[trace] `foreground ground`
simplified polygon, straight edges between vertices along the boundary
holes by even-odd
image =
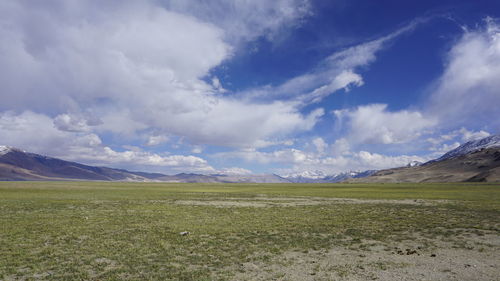
[[[62,182],[0,182],[0,280],[500,280],[500,184],[311,184],[305,185],[267,184],[164,184]]]

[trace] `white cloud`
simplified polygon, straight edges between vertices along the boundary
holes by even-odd
[[[462,140],[465,142],[481,139],[487,137],[491,134],[483,130],[477,131],[470,131],[464,128],[462,128],[458,131],[462,134]]]
[[[149,146],[155,146],[166,142],[170,139],[167,136],[163,135],[154,135],[149,137],[147,142],[146,145]]]
[[[347,155],[350,154],[351,146],[346,138],[342,138],[338,139],[331,145],[332,149],[332,154],[335,156]]]
[[[368,169],[379,169],[397,167],[405,166],[412,161],[424,162],[430,159],[419,156],[414,156],[416,155],[411,156],[405,155],[393,156],[389,156],[376,153],[372,153],[365,151],[361,151],[356,153],[354,159],[359,162],[360,167],[371,167]]]
[[[61,158],[65,160],[82,162],[93,165],[103,165],[135,169],[156,167],[158,171],[168,172],[173,171],[187,171],[208,173],[215,171],[205,160],[199,157],[188,155],[163,155],[142,151],[136,148],[130,148],[124,151],[117,151],[103,144],[101,139],[95,134],[70,131],[61,131],[55,127],[51,118],[45,115],[26,111],[19,114],[12,112],[6,112],[0,113],[0,138],[2,144],[20,148],[28,151]]]
[[[133,169],[139,168],[151,170],[151,168],[157,171],[162,171],[167,173],[176,172],[189,172],[210,173],[215,171],[205,160],[199,157],[188,155],[166,155],[164,156],[154,153],[130,150],[126,151],[117,151],[105,146],[99,147],[74,147],[71,152],[75,157],[66,157],[68,160],[83,161],[97,165],[111,165],[119,167],[129,167]]]
[[[424,162],[430,160],[431,156],[403,155],[391,156],[363,151],[344,153],[344,155],[332,156],[331,154],[323,155],[319,153],[307,152],[296,149],[285,149],[268,152],[264,152],[253,149],[246,149],[233,152],[218,153],[215,157],[222,158],[235,158],[242,159],[248,162],[261,164],[278,163],[287,165],[290,167],[278,169],[280,174],[290,174],[308,172],[314,171],[329,175],[352,170],[366,170],[390,168],[404,166],[413,161],[417,161]]]
[[[233,167],[229,168],[224,168],[218,171],[219,173],[229,175],[247,175],[252,174],[252,171],[242,168],[236,167]]]
[[[321,137],[317,137],[312,140],[312,142],[316,148],[316,149],[319,154],[323,154],[328,147],[328,145]]]
[[[55,127],[60,130],[62,131],[75,132],[88,132],[92,129],[90,129],[90,125],[88,121],[80,116],[71,115],[67,114],[59,114],[54,118],[53,122]],[[96,125],[98,124],[93,124]]]
[[[62,110],[82,104],[111,101],[121,98],[138,96],[147,97],[151,92],[164,91],[166,85],[175,86],[204,75],[212,68],[230,55],[231,48],[223,40],[223,31],[213,26],[202,23],[193,18],[165,10],[154,6],[148,1],[139,2],[125,1],[111,5],[96,6],[90,1],[55,1],[42,5],[35,5],[18,1],[4,1],[1,9],[3,25],[0,29],[0,37],[11,44],[3,44],[1,53],[3,92],[12,96],[2,104],[8,108],[25,107],[28,101],[36,101],[45,111],[49,108]],[[165,82],[159,81],[161,76]]]
[[[344,89],[345,91],[349,91],[350,87],[354,86],[358,87],[363,85],[363,79],[359,74],[355,73],[351,70],[345,70],[333,78],[333,80],[328,84],[323,85],[315,89],[311,92],[306,95],[299,97],[299,100],[305,103],[313,103],[320,102],[324,98],[336,91],[340,89]]]
[[[455,142],[448,143],[444,143],[437,145],[432,146],[429,150],[435,152],[431,154],[436,157],[436,158],[456,148],[460,146],[460,143],[455,141]]]
[[[362,76],[355,71],[375,61],[377,52],[383,50],[385,46],[399,36],[414,29],[418,25],[428,19],[424,18],[419,18],[405,26],[385,36],[341,50],[332,54],[322,61],[316,68],[309,72],[299,76],[292,78],[281,84],[276,86],[271,85],[250,89],[240,93],[245,99],[253,101],[284,100],[295,102],[299,107],[319,102],[328,96],[340,90],[348,91],[353,87],[359,87],[364,84]]]
[[[347,123],[348,129],[348,137],[351,142],[357,143],[380,144],[384,144],[405,143],[417,138],[427,129],[431,128],[436,125],[436,121],[430,118],[424,117],[419,111],[414,111],[402,110],[393,112],[387,111],[387,105],[383,104],[372,104],[363,106],[351,110],[338,110],[334,112],[339,121]]]
[[[470,126],[474,127],[487,125],[492,130],[500,131],[500,122],[498,105],[500,104],[500,56],[500,28],[497,20],[487,18],[485,29],[466,30],[462,37],[451,49],[448,55],[444,73],[438,81],[429,101],[429,113],[439,117],[443,127]]]
[[[12,112],[0,112],[0,139],[2,143],[15,147],[38,153],[45,152],[52,155],[56,155],[65,151],[64,147],[76,145],[89,145],[100,144],[100,138],[93,134],[83,133],[75,133],[56,129],[51,118],[45,115],[35,113],[28,111],[19,114]]]
[[[235,100],[227,99],[216,99],[211,103],[207,100],[204,105],[196,105],[190,104],[191,108],[183,110],[179,108],[172,108],[162,111],[151,111],[148,122],[153,126],[164,130],[172,134],[185,136],[190,142],[198,144],[210,144],[230,146],[252,146],[260,140],[265,140],[274,136],[285,136],[292,132],[310,130],[324,113],[323,109],[316,109],[306,116],[303,115],[289,103],[276,102],[269,104],[245,104]],[[173,123],[165,120],[175,120]]]
[[[150,129],[160,134],[184,137],[193,144],[213,144],[235,146],[247,146],[272,138],[280,138],[297,131],[310,130],[322,114],[322,109],[315,110],[308,116],[301,114],[295,103],[279,102],[255,103],[219,95],[224,91],[218,78],[208,84],[204,79],[212,69],[231,57],[234,49],[234,41],[248,40],[263,35],[272,37],[275,32],[308,14],[308,1],[283,0],[277,1],[218,1],[218,5],[206,5],[198,1],[165,1],[162,6],[156,1],[110,1],[103,4],[91,1],[57,0],[38,5],[28,2],[7,0],[0,3],[0,41],[10,43],[0,45],[0,110],[29,110],[59,117],[55,123],[60,130],[121,134],[130,137],[142,130]],[[99,125],[91,126],[79,115],[92,117],[103,122]]]
[[[218,158],[222,158],[232,159],[230,158],[242,159],[245,161],[263,164],[274,163],[292,163],[304,161],[309,157],[306,153],[300,150],[292,148],[290,149],[275,150],[270,152],[265,152],[259,151],[253,148],[248,148],[235,151],[218,153],[217,153],[212,156]]]
[[[212,79],[212,85],[215,90],[220,93],[224,93],[228,91],[227,90],[223,88],[223,87],[219,79],[219,78],[214,76]]]
[[[273,41],[277,41],[277,37],[282,36],[284,30],[295,27],[300,26],[303,18],[311,15],[311,6],[308,0],[276,0],[272,1],[264,0],[213,0],[209,2],[184,0],[161,0],[166,8],[185,14],[189,14],[211,23],[226,31],[225,32],[226,39],[231,42],[237,44],[242,41],[248,41],[253,40],[257,37],[264,36]]]
[[[434,152],[433,156],[434,155],[439,156],[457,147],[462,143],[468,142],[468,141],[481,139],[490,135],[491,134],[483,130],[477,131],[469,130],[463,127],[459,129],[452,131],[436,136],[426,138],[425,141],[430,144],[429,150]]]
[[[293,146],[295,142],[291,139],[286,139],[282,140],[259,140],[255,142],[252,146],[254,148],[262,148],[266,147],[282,145],[285,146]]]
[[[142,140],[149,147],[167,142],[169,136],[193,145],[192,153],[201,153],[204,144],[249,148],[219,155],[226,157],[238,157],[251,162],[291,164],[298,169],[315,168],[331,171],[387,167],[418,158],[411,156],[390,156],[362,151],[351,151],[358,144],[399,144],[409,142],[422,136],[430,129],[448,126],[478,128],[468,123],[491,124],[478,132],[463,130],[448,138],[443,136],[428,141],[437,152],[452,147],[460,136],[463,141],[479,138],[490,134],[484,130],[499,129],[498,112],[500,81],[500,33],[497,23],[490,19],[486,30],[467,31],[450,51],[444,74],[437,83],[426,110],[409,110],[389,111],[386,105],[374,104],[334,112],[348,133],[331,145],[321,138],[313,139],[314,153],[291,148],[262,153],[255,148],[294,144],[289,139],[291,134],[312,129],[325,112],[321,107],[306,114],[301,111],[307,105],[320,101],[334,92],[364,85],[359,69],[375,61],[377,53],[391,40],[415,27],[419,20],[384,37],[342,50],[328,57],[313,70],[276,86],[271,85],[231,95],[223,95],[226,91],[218,78],[210,71],[232,57],[238,45],[263,36],[274,41],[283,30],[298,25],[311,11],[307,0],[251,1],[215,0],[208,4],[202,1],[180,0],[123,1],[111,0],[100,3],[76,0],[56,0],[42,3],[8,0],[0,2],[0,40],[9,44],[0,44],[0,139],[8,144],[37,152],[100,164],[154,166],[191,171],[215,171],[201,157],[152,153],[129,147],[122,152],[105,144],[99,137],[109,133]],[[155,134],[141,138],[137,136],[145,132]]]
[[[203,152],[203,148],[199,146],[196,146],[192,148],[191,152],[197,154],[199,154]]]

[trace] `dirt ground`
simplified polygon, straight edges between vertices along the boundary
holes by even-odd
[[[335,247],[329,250],[302,252],[288,252],[265,263],[245,263],[235,270],[238,272],[233,280],[346,280],[350,281],[365,280],[430,280],[435,281],[462,280],[466,281],[485,280],[491,281],[500,280],[500,238],[493,234],[486,234],[481,236],[459,237],[466,240],[470,248],[453,248],[453,244],[438,240],[426,241],[419,239],[389,245],[378,242],[366,242],[371,246],[356,249],[341,247]],[[430,242],[435,245],[430,248],[423,245]]]

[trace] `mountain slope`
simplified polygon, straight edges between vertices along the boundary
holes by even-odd
[[[66,180],[70,179],[79,180],[98,180],[111,181],[115,180],[126,181],[148,181],[158,176],[158,174],[138,173],[137,174],[128,171],[103,167],[95,167],[44,156],[32,153],[28,153],[18,149],[2,146],[0,148],[0,180]]]
[[[286,179],[274,174],[266,175],[227,175],[223,174],[209,175],[186,173],[182,173],[174,175],[167,175],[159,173],[133,172],[127,170],[90,166],[32,153],[25,152],[15,148],[4,146],[0,146],[0,181],[13,180],[88,180],[111,181],[146,181],[169,182],[192,183],[281,183],[291,182]]]
[[[440,161],[457,157],[483,149],[490,148],[500,147],[500,135],[494,135],[481,139],[467,142],[452,150],[446,153],[442,156],[434,161]]]
[[[476,141],[468,142],[436,159],[419,166],[398,168],[382,170],[375,173],[371,176],[366,178],[349,180],[348,182],[457,182],[470,181],[493,182],[500,182],[500,136],[492,136]]]

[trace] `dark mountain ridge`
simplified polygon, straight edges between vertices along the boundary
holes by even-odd
[[[0,154],[0,180],[62,180],[67,179],[79,180],[126,181],[147,181],[164,175],[160,174],[146,173],[140,172],[136,173],[125,170],[91,166],[27,152],[13,148],[4,148],[2,154]]]

